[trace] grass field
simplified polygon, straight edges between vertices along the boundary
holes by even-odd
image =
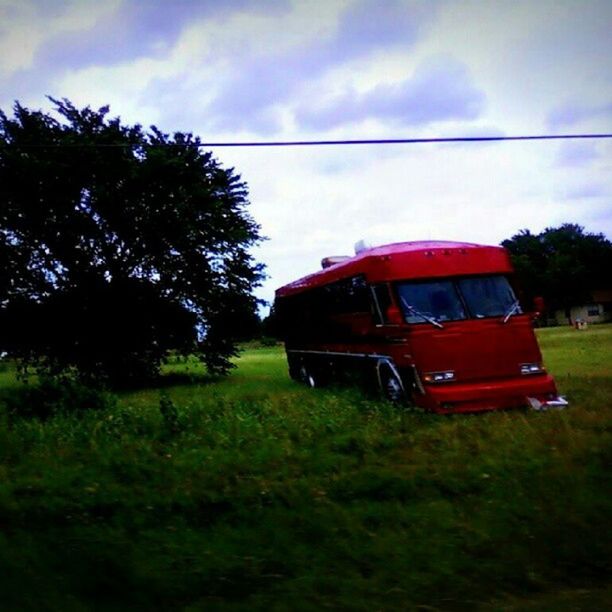
[[[131,610],[135,609],[238,610],[317,610],[323,608],[350,610],[599,610],[610,606],[612,426],[612,325],[576,331],[565,327],[538,331],[547,365],[571,403],[569,411],[541,413],[514,412],[448,417],[409,413],[351,390],[307,390],[289,380],[281,348],[250,349],[243,354],[233,375],[221,381],[206,380],[192,363],[170,365],[165,387],[121,394],[115,406],[78,415],[57,415],[48,419],[12,418],[0,407],[0,610]],[[19,391],[12,369],[0,372],[0,386],[5,399]]]

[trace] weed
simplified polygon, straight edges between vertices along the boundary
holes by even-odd
[[[60,380],[44,378],[37,383],[24,385],[20,388],[13,390],[5,396],[4,401],[8,414],[12,417],[32,417],[47,419],[55,415],[81,413],[90,410],[106,410],[113,407],[116,403],[116,397],[103,389],[87,386],[75,380],[70,379]]]
[[[162,417],[165,430],[167,434],[174,434],[178,432],[180,428],[178,410],[167,393],[161,391],[160,395],[159,408]]]

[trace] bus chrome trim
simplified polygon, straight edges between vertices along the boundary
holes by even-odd
[[[385,355],[373,353],[355,353],[349,352],[327,351],[306,350],[298,349],[287,349],[286,352],[289,353],[312,354],[330,356],[341,356],[366,358],[389,360],[393,359],[389,355]]]
[[[421,395],[425,395],[426,393],[425,389],[423,385],[417,369],[415,364],[411,366],[412,370],[413,370],[414,380],[416,387],[421,394]]]
[[[403,394],[406,395],[406,391],[404,386],[403,381],[395,364],[391,358],[387,357],[383,357],[378,360],[376,365],[377,375],[379,387],[382,391],[383,386],[382,383],[381,371],[381,367],[384,366],[389,367],[392,373],[397,379],[400,385]]]

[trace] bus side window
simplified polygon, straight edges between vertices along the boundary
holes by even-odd
[[[363,276],[359,275],[348,279],[345,281],[346,301],[346,311],[352,313],[367,313],[369,310],[369,305],[367,285]]]
[[[339,280],[327,285],[322,288],[325,296],[327,314],[332,315],[342,315],[369,312],[369,307],[368,290],[363,276],[356,276]]]
[[[373,316],[376,325],[383,325],[388,323],[386,314],[391,303],[388,285],[384,283],[380,284],[371,285],[372,305]]]

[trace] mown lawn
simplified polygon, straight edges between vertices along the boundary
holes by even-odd
[[[595,610],[610,606],[610,540],[612,439],[612,325],[578,331],[563,327],[538,332],[547,364],[573,405],[566,412],[510,412],[471,416],[441,417],[409,413],[351,390],[306,390],[288,379],[280,348],[252,349],[243,354],[233,375],[222,381],[206,380],[193,363],[171,365],[165,387],[121,394],[115,408],[41,419],[10,417],[0,409],[0,610],[178,609],[197,610],[317,610],[323,608],[350,610]],[[12,370],[0,372],[5,398],[17,391]]]

